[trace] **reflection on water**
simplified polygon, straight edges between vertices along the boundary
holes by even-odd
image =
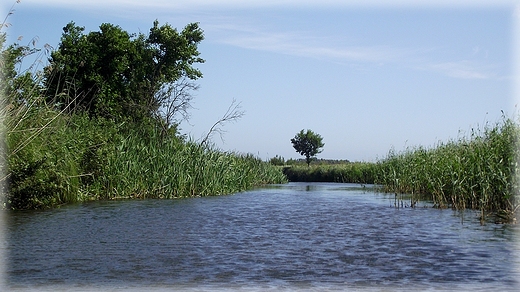
[[[346,184],[291,183],[263,188],[230,196],[169,200],[145,200],[96,202],[64,207],[56,210],[9,213],[7,223],[6,279],[10,289],[110,289],[174,288],[185,289],[238,289],[253,290],[304,289],[308,290],[362,288],[388,289],[477,290],[493,289],[514,291],[518,289],[518,249],[513,238],[519,227],[512,225],[480,225],[476,213],[466,211],[463,224],[458,211],[430,209],[425,202],[418,208],[393,208],[395,196],[374,193],[370,187]]]

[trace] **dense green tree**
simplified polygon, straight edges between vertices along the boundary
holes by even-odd
[[[321,148],[325,145],[322,141],[322,137],[318,134],[317,134],[310,130],[307,130],[305,133],[303,129],[298,133],[296,134],[294,138],[291,139],[293,146],[297,152],[304,156],[305,156],[308,167],[309,166],[312,158],[322,151]]]
[[[35,45],[36,40],[33,40],[32,47],[28,45],[24,46],[17,43],[5,47],[5,33],[0,33],[0,76],[2,79],[0,86],[1,96],[3,96],[5,105],[12,104],[31,103],[31,101],[38,97],[42,88],[38,78],[32,71],[34,64],[22,70],[20,69],[23,59],[40,51]]]
[[[51,55],[48,66],[44,70],[47,101],[63,109],[85,111],[91,116],[100,116],[114,120],[125,120],[138,121],[159,116],[161,106],[165,106],[170,99],[169,88],[183,77],[192,80],[202,77],[202,73],[192,66],[196,63],[204,63],[203,59],[199,57],[197,46],[203,39],[203,32],[196,23],[188,24],[180,33],[168,24],[160,26],[156,20],[147,36],[141,33],[137,35],[126,32],[118,26],[105,23],[100,26],[100,30],[84,34],[84,27],[80,27],[71,22],[64,27],[59,47]]]

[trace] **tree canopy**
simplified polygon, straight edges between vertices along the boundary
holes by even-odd
[[[325,145],[322,141],[322,137],[318,134],[317,134],[310,130],[307,130],[305,133],[303,129],[298,133],[296,134],[294,138],[290,139],[296,151],[302,155],[305,156],[308,167],[309,166],[312,158],[316,156],[317,154],[322,152],[321,148]]]
[[[26,102],[39,94],[41,89],[41,85],[31,71],[33,66],[20,70],[21,64],[23,59],[40,51],[41,50],[34,47],[36,40],[32,39],[33,47],[28,46],[30,45],[23,46],[16,43],[5,47],[6,35],[4,32],[0,32],[0,97],[5,99],[4,102],[6,102],[18,104]],[[0,29],[3,27],[0,24]]]
[[[122,120],[141,121],[147,118],[155,118],[160,115],[160,109],[170,96],[164,96],[171,91],[171,86],[179,80],[195,80],[203,75],[193,64],[205,62],[199,56],[198,45],[204,38],[202,30],[197,23],[188,24],[181,32],[167,24],[160,26],[156,20],[148,35],[128,33],[116,25],[105,23],[101,25],[100,30],[84,34],[84,27],[76,26],[74,22],[69,23],[64,27],[59,47],[50,55],[49,64],[44,70],[44,80],[47,102],[70,111],[85,111],[91,116],[100,116],[114,120]]]

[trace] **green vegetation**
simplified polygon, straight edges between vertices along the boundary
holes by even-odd
[[[276,155],[276,156],[270,159],[269,158],[269,163],[276,166],[282,166],[286,163],[284,158],[280,156]]]
[[[99,199],[134,198],[171,198],[227,194],[242,191],[263,184],[285,182],[285,178],[280,170],[250,155],[223,152],[192,142],[187,142],[175,137],[161,139],[161,130],[145,129],[127,129],[102,119],[93,120],[84,115],[67,116],[51,110],[38,109],[33,112],[25,112],[23,119],[16,119],[10,115],[7,134],[9,170],[8,174],[9,190],[5,197],[4,207],[15,209],[34,209],[81,201]],[[14,128],[16,123],[21,131]]]
[[[486,212],[496,212],[500,220],[509,221],[513,218],[520,205],[518,178],[519,171],[517,159],[520,153],[517,144],[520,132],[520,127],[514,120],[504,117],[502,121],[491,126],[487,124],[483,130],[472,130],[470,137],[462,137],[457,140],[439,144],[430,149],[420,147],[408,149],[400,153],[390,152],[386,158],[378,162],[376,182],[384,186],[384,190],[388,192],[416,194],[423,194],[431,197],[437,207],[443,208],[448,207],[459,209],[464,209],[468,208],[481,210],[483,219]]]
[[[65,28],[59,48],[50,54],[50,63],[40,72],[32,66],[22,70],[20,65],[26,56],[43,53],[33,46],[5,45],[6,33],[0,33],[1,74],[0,93],[3,97],[0,107],[2,141],[0,166],[2,171],[0,178],[3,207],[11,209],[35,209],[88,200],[125,198],[171,198],[228,194],[248,189],[262,184],[301,181],[369,183],[380,184],[384,192],[413,194],[411,206],[419,195],[427,195],[438,208],[479,209],[483,218],[490,212],[496,213],[499,222],[515,219],[520,205],[518,171],[519,150],[517,146],[520,130],[518,122],[504,116],[502,121],[471,132],[469,136],[439,144],[432,148],[416,147],[400,152],[390,151],[387,157],[375,163],[341,161],[337,163],[313,159],[324,145],[321,137],[309,130],[299,132],[291,141],[296,151],[305,156],[305,162],[299,163],[276,156],[266,163],[251,155],[221,151],[211,146],[209,139],[214,132],[220,132],[223,123],[241,118],[242,114],[233,103],[222,119],[215,123],[202,142],[188,141],[178,130],[179,121],[188,118],[192,91],[199,87],[192,82],[203,75],[193,64],[203,62],[196,47],[204,36],[197,24],[189,24],[180,32],[167,25],[160,26],[155,22],[148,35],[132,35],[113,25],[103,24],[100,31],[83,34],[83,29],[70,22]]]
[[[202,77],[202,73],[194,65],[205,61],[199,57],[198,44],[204,39],[203,32],[196,23],[189,24],[180,32],[167,24],[160,26],[156,20],[148,35],[141,34],[133,35],[112,24],[102,23],[99,30],[83,34],[84,29],[71,22],[64,27],[60,43],[57,49],[50,54],[49,64],[43,70],[44,94],[48,103],[59,109],[69,112],[80,111],[88,113],[90,117],[104,117],[115,121],[157,123],[166,121],[158,117],[164,116],[164,110],[179,101],[175,91],[179,82],[188,82]]]
[[[196,24],[190,24],[180,33],[167,25],[159,27],[156,21],[148,36],[140,35],[135,37],[112,25],[102,24],[100,32],[82,33],[83,29],[71,23],[66,26],[59,49],[51,53],[50,63],[41,72],[30,68],[22,72],[18,69],[26,56],[41,52],[34,47],[15,45],[5,46],[5,33],[0,34],[2,81],[0,90],[4,98],[0,110],[5,143],[2,148],[2,206],[9,209],[36,209],[89,200],[129,198],[171,198],[228,194],[269,183],[281,183],[287,181],[281,170],[251,155],[220,151],[213,147],[208,139],[211,135],[211,130],[202,143],[186,140],[177,130],[179,118],[186,118],[191,99],[190,91],[198,88],[190,81],[203,76],[192,64],[204,61],[198,57],[197,44],[202,38],[202,32]],[[216,125],[240,116],[240,112],[230,111]]]
[[[319,182],[373,183],[379,185],[381,191],[399,194],[412,194],[411,207],[420,198],[432,200],[437,208],[472,209],[481,210],[481,219],[485,219],[487,213],[494,213],[497,222],[510,222],[516,220],[520,206],[518,157],[520,150],[517,146],[520,135],[520,127],[518,122],[505,116],[502,120],[493,125],[488,124],[482,129],[473,129],[469,137],[464,137],[428,148],[421,147],[409,148],[399,153],[391,150],[387,156],[376,163],[320,160],[307,167],[302,161],[288,160],[278,156],[270,160],[272,164],[279,165],[285,162],[284,172],[290,181]]]
[[[310,130],[307,130],[305,133],[303,129],[298,133],[296,134],[294,138],[291,139],[291,143],[292,143],[295,150],[306,158],[307,165],[309,166],[312,158],[322,151],[321,148],[325,145],[322,141],[322,137],[318,134],[317,134]]]
[[[295,165],[284,167],[284,173],[290,181],[309,182],[327,182],[352,183],[373,184],[375,177],[377,165],[373,163],[359,162],[352,163],[330,164],[318,164],[309,166]]]

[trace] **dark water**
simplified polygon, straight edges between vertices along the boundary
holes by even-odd
[[[12,290],[130,290],[155,289],[208,290],[225,289],[260,290],[373,290],[476,290],[519,291],[519,250],[514,235],[519,232],[517,225],[498,225],[491,223],[481,226],[475,212],[465,212],[463,221],[459,212],[424,207],[395,209],[393,197],[360,189],[358,185],[291,183],[228,196],[170,200],[140,200],[85,203],[48,211],[11,212],[6,215],[5,288]]]

